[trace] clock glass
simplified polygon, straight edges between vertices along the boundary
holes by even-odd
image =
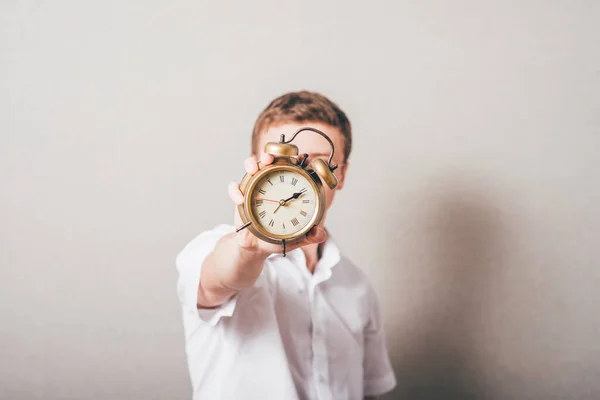
[[[280,169],[269,172],[262,177],[257,182],[252,191],[250,211],[262,229],[271,234],[282,236],[292,235],[300,231],[308,225],[315,215],[318,197],[313,186],[304,175],[294,171]]]

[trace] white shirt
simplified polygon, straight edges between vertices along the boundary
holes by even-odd
[[[272,255],[266,260],[263,271],[253,287],[241,291],[217,309],[197,309],[197,295],[202,263],[221,237],[235,229],[231,226],[221,225],[210,231],[204,232],[189,243],[177,257],[176,264],[179,272],[178,293],[183,311],[187,358],[195,400],[243,399],[280,400],[295,399],[352,400],[381,394],[391,390],[396,384],[386,348],[377,298],[364,273],[343,257],[331,239],[327,240],[313,274],[307,269],[305,256],[301,248],[290,252],[286,256]]]

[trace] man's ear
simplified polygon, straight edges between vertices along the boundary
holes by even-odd
[[[347,170],[349,164],[348,163],[344,163],[343,165],[334,172],[338,180],[338,186],[337,184],[336,190],[342,190],[344,186],[344,183]]]

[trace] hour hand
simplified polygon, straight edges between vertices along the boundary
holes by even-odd
[[[299,198],[300,196],[306,192],[306,188],[305,188],[300,191],[295,193],[290,197],[289,198],[284,200],[284,202],[290,201],[290,200]]]
[[[287,202],[293,199],[296,199],[306,192],[306,187],[298,192],[295,193],[290,197],[286,199],[283,199],[279,201],[279,205],[277,207],[274,211],[274,214],[281,206],[285,206]]]

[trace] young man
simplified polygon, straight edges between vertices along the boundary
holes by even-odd
[[[274,400],[305,399],[352,400],[373,397],[391,390],[396,383],[387,352],[377,298],[363,273],[342,255],[323,227],[314,227],[304,241],[288,247],[287,257],[281,257],[281,246],[262,242],[245,229],[235,234],[235,226],[221,225],[196,237],[179,254],[176,261],[179,272],[178,293],[183,310],[187,356],[195,400],[248,399]],[[246,172],[252,174],[258,171],[257,158],[264,164],[271,164],[274,158],[261,152],[267,142],[278,141],[282,132],[288,137],[300,128],[308,126],[321,130],[331,138],[336,150],[333,163],[340,166],[335,172],[339,182],[337,190],[343,189],[352,144],[350,123],[343,110],[323,96],[309,91],[284,94],[270,103],[257,119],[252,138],[252,156],[245,161]],[[310,157],[328,157],[331,148],[325,139],[311,132],[304,132],[294,140],[301,153],[308,153]],[[243,197],[236,182],[229,185],[229,196],[235,204],[242,204]],[[331,206],[336,192],[326,188],[326,207]],[[236,225],[241,224],[236,211]]]

